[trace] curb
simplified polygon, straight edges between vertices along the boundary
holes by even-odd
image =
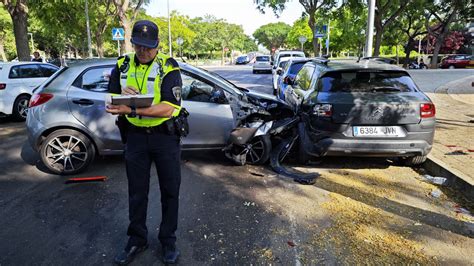
[[[474,200],[474,188],[473,184],[469,184],[466,180],[468,180],[468,178],[464,176],[464,174],[458,171],[453,169],[449,169],[449,167],[443,162],[438,159],[431,157],[429,157],[422,166],[428,171],[428,173],[434,176],[441,176],[447,178],[447,182],[444,184],[458,191],[470,200]]]

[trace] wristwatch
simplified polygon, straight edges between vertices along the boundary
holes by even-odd
[[[134,106],[129,107],[131,108],[131,111],[128,115],[128,117],[135,118],[137,115],[136,111],[136,107]]]

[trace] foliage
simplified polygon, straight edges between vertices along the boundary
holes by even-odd
[[[267,48],[268,50],[272,50],[272,48],[277,49],[285,46],[285,42],[290,31],[291,27],[285,23],[281,22],[276,23],[272,23],[264,25],[259,28],[253,33],[253,37],[257,40],[259,44],[261,44]]]

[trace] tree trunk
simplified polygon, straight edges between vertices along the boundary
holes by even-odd
[[[28,39],[28,28],[27,30],[28,22],[28,8],[26,4],[26,0],[17,0],[15,6],[11,3],[5,5],[12,19],[13,23],[13,27],[16,47],[18,59],[20,61],[31,61],[30,53],[30,49]]]
[[[6,62],[7,60],[4,49],[3,41],[3,37],[2,35],[2,40],[0,40],[0,54],[2,61]]]
[[[312,37],[313,51],[315,56],[319,54],[319,47],[318,38],[315,37],[316,29],[315,25],[315,21],[314,12],[312,13],[310,13],[308,24],[312,32],[313,39]]]
[[[376,57],[380,55],[380,49],[382,41],[382,39],[383,27],[379,24],[374,22],[376,30],[374,47],[373,56]]]
[[[414,40],[413,39],[409,39],[407,44],[404,48],[405,54],[406,52],[405,61],[403,65],[404,69],[405,67],[406,69],[410,62],[410,53],[413,49],[414,45],[413,44]]]
[[[437,38],[434,48],[433,52],[433,56],[431,62],[431,69],[436,69],[438,66],[438,55],[442,45],[442,43],[444,40],[445,35],[440,42],[440,38]]]
[[[224,51],[225,47],[223,46],[222,46],[222,50],[221,61],[221,65],[224,65],[224,62],[225,50]]]
[[[97,32],[96,31],[95,37],[96,35],[96,41],[98,57],[101,58],[105,57],[104,56],[103,39],[102,34]]]

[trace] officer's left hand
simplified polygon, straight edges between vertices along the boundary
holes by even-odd
[[[106,112],[116,115],[125,114],[130,114],[131,112],[131,108],[125,105],[113,105],[109,104],[111,105],[107,105],[106,110]]]

